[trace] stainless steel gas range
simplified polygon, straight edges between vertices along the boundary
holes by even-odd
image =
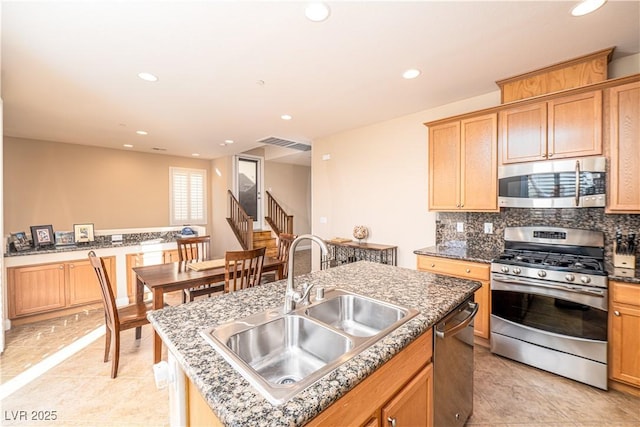
[[[505,251],[491,263],[491,352],[603,389],[607,390],[607,337],[608,279],[604,264],[604,236],[602,232],[578,229],[539,226],[535,227],[509,227],[505,229]]]

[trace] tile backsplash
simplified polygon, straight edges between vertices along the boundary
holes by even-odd
[[[504,228],[514,226],[534,226],[539,225],[585,229],[601,231],[605,233],[605,260],[611,262],[612,258],[612,248],[616,230],[620,230],[624,235],[633,232],[640,235],[640,215],[622,214],[609,215],[604,213],[604,208],[556,209],[549,208],[541,209],[502,208],[499,213],[455,212],[439,212],[436,217],[436,244],[451,241],[465,241],[468,245],[480,244],[484,247],[494,248],[496,253],[502,251]],[[484,233],[484,223],[492,223],[493,233],[489,234]],[[463,223],[463,232],[457,232],[457,223]],[[640,257],[636,258],[640,264]]]

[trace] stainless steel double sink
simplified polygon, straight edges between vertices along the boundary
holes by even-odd
[[[309,305],[303,306],[286,315],[281,308],[264,311],[248,317],[223,324],[202,332],[205,339],[246,379],[269,401],[276,405],[283,403],[340,365],[361,352],[416,315],[417,310],[377,300],[340,289],[326,291],[326,297]]]

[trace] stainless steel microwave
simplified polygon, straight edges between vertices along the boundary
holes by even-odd
[[[531,208],[561,208],[604,207],[606,202],[605,196],[606,182],[606,162],[605,157],[586,157],[588,158],[553,160],[513,164],[498,167],[498,199],[500,207]]]

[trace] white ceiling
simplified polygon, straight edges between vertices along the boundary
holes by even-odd
[[[5,135],[121,149],[125,143],[133,144],[136,151],[153,152],[153,147],[167,150],[159,153],[184,156],[200,153],[200,158],[214,158],[263,146],[256,141],[271,136],[312,144],[314,139],[496,90],[495,81],[613,46],[616,58],[640,52],[640,1],[610,1],[593,14],[577,18],[568,13],[575,2],[543,1],[456,2],[344,1],[328,2],[332,16],[322,24],[308,21],[303,14],[307,2],[193,1],[157,1],[2,1],[2,91]],[[412,66],[423,70],[416,80],[402,80],[401,73]],[[151,84],[136,77],[143,71],[155,73],[160,81]],[[292,162],[309,163],[309,152],[293,158]],[[284,113],[294,116],[289,122],[279,118]],[[234,139],[234,145],[220,146],[226,139]],[[146,130],[149,135],[137,136],[135,130]]]

